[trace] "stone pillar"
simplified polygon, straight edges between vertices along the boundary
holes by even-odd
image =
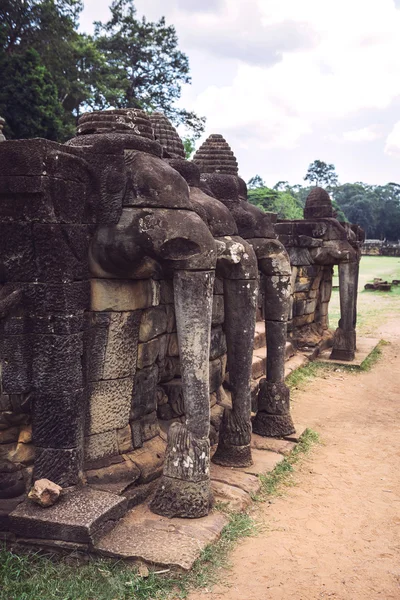
[[[153,512],[170,517],[184,517],[195,518],[207,515],[212,502],[209,467],[210,453],[209,435],[210,419],[209,394],[209,355],[214,271],[188,271],[182,270],[174,274],[174,295],[181,368],[182,383],[186,420],[184,424],[178,423],[171,425],[168,436],[168,442],[162,478],[150,508]]]
[[[340,307],[341,315],[338,328],[335,333],[333,348],[330,358],[334,360],[341,360],[350,361],[354,359],[356,347],[356,330],[355,332],[357,305],[357,287],[359,266],[357,261],[346,263],[340,263],[338,268],[339,274]]]
[[[280,242],[276,241],[263,244],[254,239],[253,244],[259,261],[259,265],[264,275],[264,302],[267,354],[267,369],[266,378],[260,382],[260,389],[258,397],[258,411],[253,423],[253,432],[266,437],[280,437],[292,434],[295,430],[290,412],[290,391],[285,382],[285,368],[287,329],[287,323],[290,309],[291,289],[291,270],[288,256]]]
[[[258,280],[248,280],[224,279],[225,328],[227,343],[227,347],[230,389],[232,393],[232,409],[225,408],[220,428],[218,448],[212,459],[215,463],[225,466],[248,466],[252,463],[250,443],[251,439],[251,399],[250,384],[255,323],[255,317],[258,293]]]

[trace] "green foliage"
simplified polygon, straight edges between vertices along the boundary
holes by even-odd
[[[186,136],[182,140],[185,152],[185,156],[187,160],[190,160],[196,149],[195,144],[196,138],[197,140],[196,136]]]
[[[352,184],[345,184],[336,188],[334,192],[334,197],[335,201],[350,222],[359,224],[366,232],[367,238],[374,239],[387,239],[390,241],[397,241],[400,237],[400,185],[395,183],[389,183],[384,186],[375,186],[364,184],[359,182]]]
[[[338,181],[338,177],[335,171],[335,167],[333,164],[329,164],[319,160],[315,160],[314,162],[309,165],[306,176],[305,175],[304,180],[316,185],[317,186],[323,185],[332,187],[337,185]]]
[[[261,177],[258,183],[257,176],[249,181],[248,201],[265,211],[277,213],[279,219],[299,219],[303,218],[303,209],[300,203],[290,190],[286,191],[278,191],[264,186]],[[256,180],[257,187],[253,181]]]
[[[7,138],[43,137],[52,140],[56,140],[63,136],[64,129],[62,109],[57,99],[57,89],[46,67],[42,64],[38,53],[32,49],[28,49],[20,54],[3,54],[0,58],[0,69],[3,79],[0,88],[0,114],[7,120],[4,132]]]
[[[178,41],[174,27],[166,25],[164,17],[157,22],[137,19],[133,0],[114,0],[111,5],[111,18],[105,23],[96,23],[94,36],[78,33],[79,16],[83,6],[82,0],[1,0],[0,5],[0,58],[4,61],[6,57],[17,56],[23,57],[29,49],[36,50],[55,87],[58,106],[55,110],[55,117],[62,116],[63,130],[59,136],[60,142],[73,134],[76,118],[83,110],[126,107],[139,107],[150,111],[154,109],[161,110],[176,123],[182,123],[191,131],[193,136],[199,136],[204,128],[204,118],[173,105],[180,98],[182,84],[190,82],[188,58],[177,47]],[[21,79],[18,72],[7,71],[9,85],[3,93],[3,105],[13,104],[13,92],[20,84]],[[31,130],[26,125],[24,137],[37,136],[37,127]],[[31,98],[32,110],[36,110],[35,95]],[[9,131],[9,137],[17,137],[12,126]],[[30,99],[28,95],[25,104],[29,106]],[[2,71],[2,85],[5,80]]]
[[[251,190],[265,187],[265,184],[262,178],[257,174],[248,181],[247,185],[249,190]]]

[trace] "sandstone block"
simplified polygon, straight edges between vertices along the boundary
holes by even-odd
[[[138,347],[139,327],[141,313],[138,311],[130,312],[112,313],[111,315],[107,342],[105,351],[103,377],[105,379],[118,379],[134,375],[136,368]]]
[[[224,320],[224,300],[223,296],[217,296],[217,295],[213,297],[212,312],[212,326],[223,324]]]
[[[131,430],[130,425],[123,428],[116,431],[117,442],[118,448],[119,453],[121,454],[129,452],[133,450]]]
[[[139,339],[140,342],[146,342],[166,332],[168,325],[168,317],[164,306],[157,307],[151,308],[143,311],[140,324]]]
[[[142,280],[123,280],[101,279],[91,279],[92,310],[97,311],[115,311],[119,312],[132,311],[158,305],[160,302],[160,284],[152,279]]]
[[[135,420],[143,416],[156,410],[157,400],[157,387],[159,375],[159,367],[155,364],[151,366],[137,371],[134,384],[131,409],[130,414],[130,420]]]
[[[87,543],[93,541],[96,533],[104,522],[111,520],[118,520],[125,512],[127,503],[126,499],[112,494],[84,487],[64,493],[57,503],[45,510],[27,500],[19,505],[10,515],[10,523],[12,531],[25,537],[32,537],[42,539],[53,539],[74,542]]]
[[[131,406],[131,401],[133,389],[133,381],[130,377],[124,379],[100,381],[91,384],[89,390],[89,423],[88,434],[103,433],[115,429],[121,429],[128,425]]]
[[[159,338],[155,338],[146,342],[138,344],[138,351],[137,368],[142,369],[151,365],[155,363],[159,354],[160,348],[160,342]]]
[[[80,448],[72,449],[62,449],[40,448],[36,447],[33,480],[42,479],[49,479],[54,482],[63,487],[67,487],[75,485],[79,483],[81,474],[82,458]],[[30,446],[23,444],[25,448]]]
[[[91,461],[97,460],[101,458],[118,454],[118,444],[116,430],[106,431],[107,432],[89,435],[85,440],[85,456],[86,460]]]

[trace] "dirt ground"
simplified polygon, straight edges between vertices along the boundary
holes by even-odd
[[[242,540],[231,556],[232,570],[221,570],[221,584],[212,589],[192,594],[189,600],[317,600],[324,599],[347,600],[381,600],[400,599],[400,313],[392,313],[385,324],[374,332],[374,337],[381,337],[391,343],[383,349],[383,356],[370,372],[354,374],[337,371],[309,382],[306,390],[296,393],[293,404],[294,420],[319,432],[323,443],[315,448],[302,464],[295,475],[295,486],[286,488],[283,495],[260,507],[257,513],[265,525],[259,536]]]

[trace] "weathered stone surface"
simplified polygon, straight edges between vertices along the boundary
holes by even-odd
[[[103,468],[86,470],[85,474],[87,483],[98,486],[113,483],[122,483],[123,489],[137,481],[140,476],[140,470],[131,460],[125,460],[121,463],[113,464]]]
[[[144,369],[144,368],[154,364],[156,361],[160,351],[160,338],[155,338],[147,342],[141,343],[138,346],[138,354],[137,365],[138,369]]]
[[[212,481],[212,491],[214,496],[214,500],[216,503],[220,503],[227,506],[230,510],[237,511],[243,511],[248,507],[251,502],[251,495],[236,486],[232,486],[218,481]]]
[[[256,475],[249,473],[247,473],[242,469],[220,466],[212,462],[211,467],[210,474],[212,482],[219,482],[236,487],[250,494],[256,494],[260,491],[261,485],[260,481]]]
[[[92,310],[97,311],[133,311],[158,305],[160,301],[160,287],[158,282],[151,279],[135,281],[131,280],[95,279],[91,279],[92,301]]]
[[[118,450],[120,454],[124,453],[129,452],[133,450],[132,439],[131,429],[129,425],[123,428],[116,431]]]
[[[143,311],[140,325],[139,338],[140,342],[145,342],[166,332],[169,323],[165,307],[161,306],[159,307],[151,308]]]
[[[160,431],[158,422],[157,413],[155,410],[154,412],[145,415],[141,417],[140,422],[142,441],[145,442],[150,440],[158,436]]]
[[[159,368],[157,364],[138,370],[136,374],[133,390],[132,402],[130,414],[130,420],[135,420],[146,414],[153,412],[157,407],[157,387],[159,375]]]
[[[159,437],[156,437],[144,443],[142,448],[137,449],[133,452],[126,455],[126,457],[134,463],[139,469],[141,474],[138,483],[148,483],[161,475],[166,447],[166,443]]]
[[[218,389],[222,385],[223,379],[222,368],[222,364],[220,359],[216,359],[209,362],[209,390],[211,394]]]
[[[129,418],[131,407],[131,402],[133,387],[133,380],[130,378],[121,379],[95,382],[91,384],[89,395],[89,413],[88,434],[103,433],[113,429],[121,429],[129,424]]]
[[[131,312],[113,313],[111,315],[107,342],[105,351],[103,377],[105,379],[118,379],[134,375],[136,369],[138,346],[139,326],[141,313],[138,311]]]
[[[171,407],[173,416],[181,416],[185,414],[184,397],[183,399],[182,380],[180,379],[174,379],[162,385],[162,386],[168,398],[168,403]]]
[[[118,446],[117,435],[115,429],[101,433],[97,433],[90,435],[85,438],[85,458],[90,461],[100,459],[104,457],[111,456],[119,453]]]
[[[40,506],[44,508],[47,508],[55,504],[58,500],[60,496],[62,490],[61,486],[58,485],[51,481],[47,479],[42,479],[35,481],[33,486],[29,492],[28,497],[31,501]]]
[[[213,360],[225,354],[227,350],[226,341],[225,335],[221,327],[214,327],[211,329],[210,350],[210,360]]]
[[[49,479],[54,482],[63,487],[67,487],[76,485],[81,481],[82,457],[82,452],[81,448],[67,449],[62,449],[42,448],[36,447],[34,470],[33,476],[34,480],[45,479]]]
[[[205,547],[219,538],[222,529],[227,522],[227,517],[220,512],[212,512],[206,518],[195,520],[175,519],[171,521],[152,513],[147,507],[143,506],[130,511],[111,532],[96,543],[96,550],[107,556],[118,558],[122,557],[141,560],[153,565],[158,565],[168,567],[176,567],[186,570],[190,569]]]
[[[212,325],[214,326],[223,324],[224,320],[224,301],[223,296],[214,296],[212,306]]]
[[[25,491],[25,479],[20,465],[17,465],[6,459],[2,459],[0,462],[0,500],[15,498],[21,496]],[[0,513],[1,511],[1,504],[0,506]]]
[[[126,499],[107,493],[91,489],[87,487],[65,492],[56,504],[44,510],[40,507],[27,500],[19,505],[10,515],[10,522],[11,530],[26,537],[55,539],[81,543],[91,542],[104,521],[117,520],[124,515],[127,503]]]
[[[285,456],[287,456],[295,448],[296,444],[295,442],[292,442],[285,439],[281,439],[262,437],[254,433],[253,432],[251,443],[252,448],[260,450],[267,450],[272,452],[276,452]]]
[[[83,426],[83,422],[86,408],[85,403],[85,398],[83,390],[76,390],[68,392],[62,392],[47,394],[35,394],[32,409],[33,435],[34,444],[40,447],[67,448],[73,448],[78,446],[82,442]],[[60,419],[63,425],[60,428]]]
[[[32,380],[37,392],[46,394],[52,392],[71,391],[83,387],[82,366],[83,344],[83,338],[82,334],[76,334],[72,335],[61,336],[47,335],[38,335],[34,337],[33,344]]]
[[[253,460],[253,464],[249,466],[239,469],[246,473],[256,475],[265,474],[271,472],[283,459],[284,461],[284,456],[279,454],[275,452],[270,452],[266,450],[261,450],[253,449],[252,454]]]

